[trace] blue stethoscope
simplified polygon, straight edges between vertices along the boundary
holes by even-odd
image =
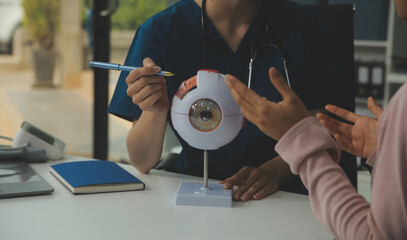
[[[268,47],[272,47],[280,52],[281,58],[286,76],[286,80],[291,89],[291,86],[287,66],[286,56],[282,45],[280,37],[278,34],[271,30],[267,20],[268,18],[267,8],[263,6],[264,12],[266,19],[266,29],[260,34],[256,37],[252,44],[251,49],[249,65],[248,88],[251,88],[252,76],[253,64],[256,57],[257,52],[261,49]],[[204,66],[208,65],[207,64],[206,47],[206,10],[205,8],[206,0],[202,0],[201,13],[202,37]],[[262,38],[270,35],[271,39],[275,39],[275,43],[269,43],[261,45],[257,47],[257,42]],[[262,5],[266,5],[265,1],[263,1]]]

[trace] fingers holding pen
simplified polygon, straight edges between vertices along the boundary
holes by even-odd
[[[130,72],[126,79],[126,82],[128,86],[127,91],[127,95],[132,98],[133,103],[139,106],[143,110],[154,111],[162,111],[168,109],[169,103],[167,94],[166,79],[162,76],[156,75],[161,69],[160,67],[155,65],[154,61],[149,58],[145,58],[143,62],[143,67],[137,68]]]
[[[143,67],[138,68],[131,71],[126,79],[127,86],[128,85],[130,85],[139,80],[140,78],[145,77],[153,76],[159,72],[160,70],[161,72],[161,68],[155,64],[153,60],[149,58],[145,58],[143,61]]]
[[[155,85],[161,85],[165,84],[166,81],[164,77],[155,75],[155,76],[142,77],[138,79],[128,86],[127,93],[128,96],[131,96],[137,93],[138,93],[145,88],[153,87]]]
[[[144,58],[143,61],[143,66],[153,66],[157,65],[155,63],[151,58],[147,57],[148,58]]]
[[[149,84],[144,86],[138,90],[131,90],[134,88],[130,87],[129,86],[128,91],[129,96],[132,96],[133,102],[134,103],[138,105],[152,95],[160,97],[163,95],[161,93],[163,88],[163,84]],[[134,91],[134,93],[130,94],[129,93],[129,92]]]

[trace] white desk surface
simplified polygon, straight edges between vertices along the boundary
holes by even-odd
[[[41,164],[32,164],[33,168],[56,189],[53,194],[27,197],[0,199],[0,240],[41,240],[52,239],[63,240],[68,239],[77,240],[84,239],[88,240],[167,239],[246,239],[277,239],[302,240],[333,239],[332,235],[319,223],[312,213],[308,197],[281,191],[260,201],[234,202],[232,208],[178,206],[174,205],[176,192],[181,181],[201,181],[201,179],[188,176],[160,171],[153,171],[149,174],[141,174],[132,166],[124,164],[120,165],[136,176],[146,184],[146,190],[137,191],[81,195],[74,195],[49,173],[49,166],[67,160],[78,160],[83,159],[66,155],[65,160],[51,161]]]

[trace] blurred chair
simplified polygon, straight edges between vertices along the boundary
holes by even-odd
[[[347,98],[343,102],[341,107],[353,112],[355,111],[355,89],[356,83],[355,79],[354,56],[354,6],[351,4],[340,4],[336,5],[313,5],[309,7],[319,14],[325,26],[328,41],[332,49],[334,49],[338,59],[339,64],[341,64],[349,79],[343,79],[342,85],[340,89],[346,89],[346,92],[342,92],[331,88],[332,94],[346,94]],[[342,151],[341,159],[339,164],[344,170],[354,187],[357,188],[357,168],[356,157],[348,153]]]

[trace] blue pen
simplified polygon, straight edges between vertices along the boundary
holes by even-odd
[[[121,71],[129,71],[129,72],[135,69],[139,68],[140,67],[129,66],[118,64],[102,62],[94,61],[90,61],[89,63],[90,67],[97,68],[107,69]],[[174,76],[174,74],[170,72],[165,71],[161,71],[156,74],[156,75],[165,76]]]

